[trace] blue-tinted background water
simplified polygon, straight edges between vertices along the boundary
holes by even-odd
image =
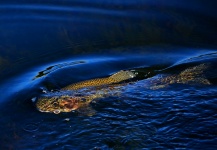
[[[91,105],[96,113],[90,116],[76,112],[60,114],[39,113],[30,98],[41,95],[43,89],[59,89],[71,83],[88,79],[107,76],[122,69],[147,68],[151,70],[160,69],[178,64],[189,63],[194,61],[211,63],[216,64],[217,32],[217,21],[215,3],[206,1],[186,1],[158,0],[154,1],[148,0],[109,0],[94,0],[90,1],[84,0],[26,0],[18,1],[9,0],[0,2],[0,88],[1,92],[0,107],[0,149],[122,149],[216,149],[217,145],[217,119],[217,89],[214,81],[211,86],[199,86],[181,85],[155,90],[148,90],[142,87],[127,86],[120,97],[111,96],[97,101]],[[213,81],[217,75],[213,74]]]

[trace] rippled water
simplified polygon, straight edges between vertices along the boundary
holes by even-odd
[[[216,51],[216,21],[215,4],[208,2],[184,1],[180,2],[159,0],[155,1],[97,1],[75,0],[49,1],[45,0],[11,1],[0,2],[0,88],[1,92],[0,107],[0,149],[127,149],[216,149],[217,133],[216,128],[217,124],[216,115],[217,105],[216,70],[214,66],[209,76],[212,85],[193,85],[175,84],[168,87],[152,90],[146,88],[147,78],[125,86],[120,94],[94,100],[88,109],[94,110],[93,114],[85,113],[85,111],[76,111],[69,113],[56,114],[39,112],[31,99],[40,96],[44,90],[54,91],[72,83],[89,79],[108,76],[122,69],[137,69],[141,67],[143,71],[166,70],[167,75],[181,68],[187,68],[193,64],[209,63],[215,66],[217,62]]]

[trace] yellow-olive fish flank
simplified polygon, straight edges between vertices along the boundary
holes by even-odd
[[[100,98],[104,96],[105,94],[109,89],[109,87],[107,87],[107,88],[96,93],[84,96],[74,96],[64,95],[49,97],[51,96],[45,96],[41,97],[37,100],[36,105],[37,109],[42,112],[52,112],[56,114],[60,113],[61,112],[68,112],[72,111],[89,104],[93,99]],[[132,78],[136,76],[135,75],[134,73],[130,71],[124,71],[122,70],[106,78],[100,78],[89,80],[84,81],[69,85],[64,88],[60,89],[63,90],[77,90],[83,88],[89,87],[93,87],[105,85],[108,85],[121,82]]]
[[[121,82],[125,80],[127,80],[136,76],[135,75],[133,72],[129,71],[124,71],[122,70],[114,74],[109,77],[93,79],[84,81],[69,85],[61,89],[64,90],[77,90],[82,88],[98,86],[107,85]]]

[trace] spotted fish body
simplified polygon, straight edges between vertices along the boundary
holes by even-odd
[[[69,85],[61,89],[64,90],[77,90],[83,88],[89,87],[93,87],[94,85],[94,87],[99,86],[112,84],[121,82],[125,80],[127,80],[131,78],[134,78],[135,76],[135,74],[133,72],[129,71],[124,71],[122,70],[118,72],[109,77],[104,78],[100,78],[89,80],[84,81]]]
[[[95,92],[88,95],[72,95],[74,94],[68,95],[67,94],[61,95],[53,95],[43,96],[38,99],[36,103],[36,106],[39,111],[44,112],[52,112],[56,114],[60,113],[61,112],[69,112],[77,109],[87,105],[94,99],[104,97],[108,91],[114,87],[110,86],[109,88],[109,85],[119,83],[121,82],[135,77],[134,73],[130,71],[124,71],[122,70],[106,78],[100,78],[89,80],[84,81],[69,85],[61,89],[62,91],[69,90],[74,90],[72,91],[78,90],[84,88],[88,88],[89,86],[89,89],[83,90],[84,93],[88,93],[92,86],[93,87],[97,87],[105,85],[107,85],[107,87],[96,91]]]
[[[68,94],[62,93],[55,95],[52,93],[49,95],[40,97],[36,103],[36,106],[40,112],[52,112],[56,114],[63,112],[69,112],[80,108],[88,105],[92,101],[97,98],[102,98],[107,96],[112,93],[120,93],[122,89],[117,87],[124,87],[124,84],[115,85],[121,82],[135,77],[136,76],[133,72],[129,71],[120,71],[106,78],[101,78],[89,80],[84,81],[69,85],[61,89],[61,91],[69,91],[67,90],[78,91],[82,90],[83,94],[79,95]],[[188,68],[182,71],[177,74],[169,74],[171,75],[164,74],[160,74],[155,76],[148,79],[143,80],[140,82],[145,88],[154,90],[156,89],[163,88],[172,84],[178,83],[185,84],[203,84],[207,85],[211,84],[205,75],[207,70],[210,69],[208,64],[201,64],[196,66]],[[99,87],[99,89],[93,88],[91,87]],[[103,87],[100,89],[101,85]],[[114,92],[110,92],[110,90],[113,91]]]

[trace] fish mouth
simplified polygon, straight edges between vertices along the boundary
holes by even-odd
[[[81,100],[81,98],[77,97],[65,96],[61,96],[59,97],[41,97],[37,100],[36,105],[36,109],[37,107],[38,111],[42,112],[58,114],[62,112],[70,112],[75,110],[79,108]]]

